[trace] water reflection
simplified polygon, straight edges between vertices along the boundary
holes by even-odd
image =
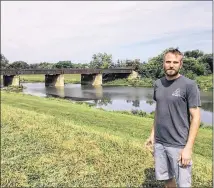
[[[95,87],[86,85],[74,84],[66,84],[65,87],[45,87],[43,83],[27,83],[23,84],[26,88],[23,92],[34,95],[45,96],[59,97],[77,101],[86,101],[92,103],[97,107],[100,107],[107,110],[129,110],[127,111],[136,110],[141,110],[150,113],[155,110],[155,102],[153,99],[153,88],[145,88],[123,87],[101,87],[103,86]],[[213,101],[212,100],[212,92],[201,92],[201,101],[202,105],[201,109],[202,121],[205,123],[212,124]]]
[[[103,105],[106,106],[109,104],[112,104],[112,100],[109,98],[105,98],[98,100],[94,100],[94,102],[96,105],[103,106]]]
[[[132,106],[136,107],[140,107],[140,101],[138,100],[133,100],[132,102]]]
[[[150,100],[152,99],[148,100],[147,99],[146,103],[152,105],[155,103],[154,100]]]
[[[98,105],[103,105],[107,106],[108,104],[112,104],[112,100],[109,98],[105,98],[98,100],[94,100],[94,103]],[[132,104],[133,107],[140,107],[140,100],[136,99],[137,100],[125,100],[127,104],[128,103]],[[153,105],[155,102],[152,100],[148,100],[147,99],[146,104]]]
[[[202,107],[201,108],[206,111],[213,112],[213,103],[209,102],[202,102]]]
[[[64,98],[65,96],[65,88],[63,87],[45,87],[45,91],[47,96],[59,96],[57,97]]]
[[[95,88],[94,86],[96,98],[102,98],[103,96],[103,87],[101,86],[96,86]]]

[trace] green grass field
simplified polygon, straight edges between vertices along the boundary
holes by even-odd
[[[85,104],[76,104],[62,99],[44,98],[16,93],[1,91],[1,180],[2,187],[19,187],[23,186],[30,187],[48,186],[57,187],[73,187],[77,186],[86,187],[135,187],[139,186],[156,187],[163,185],[162,182],[155,181],[154,176],[154,161],[152,155],[144,148],[143,144],[149,135],[153,121],[152,119],[105,111],[90,107]],[[212,130],[200,128],[193,154],[194,163],[193,170],[193,186],[202,187],[212,187]]]
[[[45,80],[45,76],[43,75],[38,75],[34,74],[36,75],[20,75],[20,78],[21,82],[44,82]],[[80,83],[81,77],[81,75],[79,74],[65,74],[64,77],[65,83]]]
[[[20,81],[23,82],[28,83],[26,82],[30,83],[29,82],[31,83],[38,82],[45,82],[45,77],[44,75],[36,74],[34,75],[20,75]],[[80,82],[81,78],[81,75],[79,74],[66,74],[65,73],[64,78],[65,83],[80,83],[81,81]],[[1,85],[3,82],[3,77],[1,74]]]

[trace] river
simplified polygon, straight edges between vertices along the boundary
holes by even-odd
[[[153,88],[135,87],[119,86],[121,87],[111,86],[105,86],[95,87],[86,85],[76,84],[65,84],[65,88],[45,87],[45,83],[21,83],[26,88],[22,91],[26,94],[29,94],[44,97],[52,96],[64,98],[77,101],[84,101],[89,103],[93,103],[98,108],[102,108],[106,110],[124,110],[128,111],[135,110],[142,110],[146,112],[150,112],[154,111],[155,107],[155,102],[152,98],[153,92]],[[212,125],[213,103],[212,92],[201,92],[201,100],[202,104],[201,111],[201,116],[202,122],[208,124]]]

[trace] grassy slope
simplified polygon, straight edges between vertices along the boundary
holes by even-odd
[[[75,104],[65,100],[48,98],[42,98],[20,94],[1,92],[2,105],[1,124],[2,137],[1,158],[2,186],[98,186],[106,187],[121,186],[136,186],[153,184],[156,187],[161,184],[154,181],[154,162],[151,154],[142,147],[145,140],[149,135],[152,123],[152,119],[133,116],[104,111],[83,105]],[[212,182],[212,131],[208,129],[200,129],[197,139],[194,155],[193,185],[207,186],[211,186]]]

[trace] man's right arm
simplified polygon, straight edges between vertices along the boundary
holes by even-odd
[[[154,135],[156,122],[157,112],[157,105],[155,108],[154,118],[154,122],[153,123],[151,132],[149,138],[146,140],[145,145],[146,147],[150,145],[153,145],[154,143]],[[154,85],[153,101],[154,99],[156,102],[156,95],[157,85],[155,80]]]
[[[155,109],[154,117],[154,121],[152,127],[152,129],[150,135],[145,144],[147,146],[155,144],[154,143],[154,135],[156,123],[157,111],[157,106]]]
[[[152,145],[154,142],[154,134],[156,123],[157,112],[157,108],[156,106],[154,116],[154,120],[151,133],[150,136],[150,137],[152,140]]]

